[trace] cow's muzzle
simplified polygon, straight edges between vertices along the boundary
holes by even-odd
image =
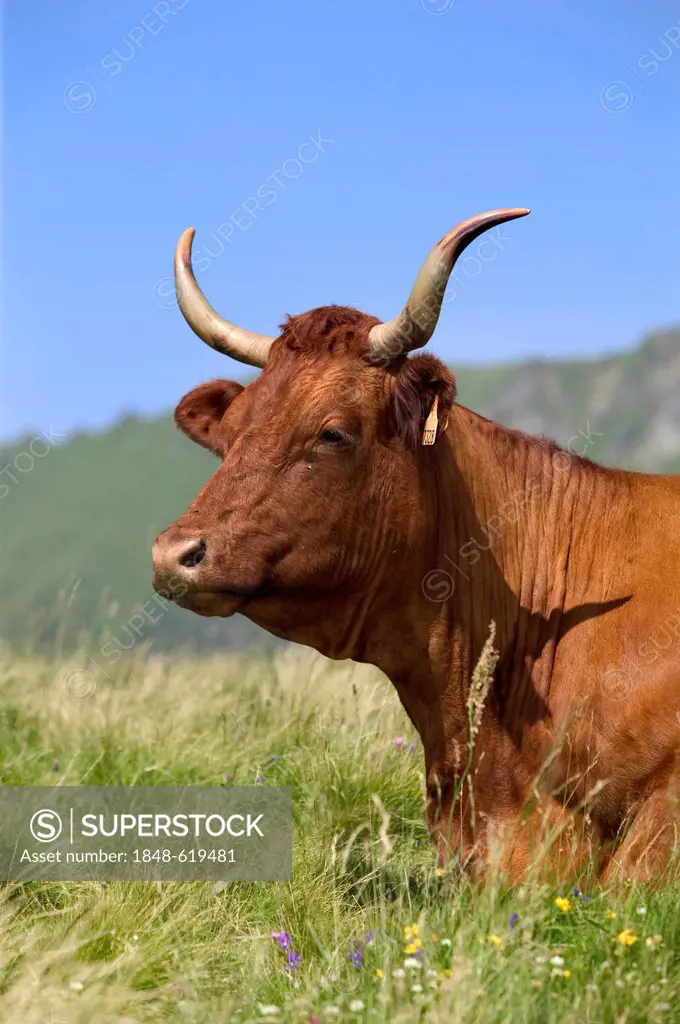
[[[168,599],[176,600],[190,589],[201,589],[201,579],[204,574],[201,568],[208,553],[208,542],[201,536],[191,536],[168,529],[158,537],[152,549],[153,573],[153,585],[157,592]]]

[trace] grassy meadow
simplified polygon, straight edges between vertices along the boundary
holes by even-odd
[[[584,892],[534,883],[509,892],[490,881],[483,888],[437,870],[424,820],[422,751],[388,683],[376,672],[350,664],[333,665],[300,648],[260,658],[188,660],[134,657],[105,674],[83,675],[84,661],[18,659],[5,651],[1,655],[0,750],[4,785],[279,784],[294,787],[294,870],[292,883],[57,883],[5,884],[0,891],[0,1020],[8,1024],[123,1024],[180,1021],[192,1024],[259,1021],[614,1022],[677,1020],[680,1016],[680,887],[671,880],[652,890],[628,885],[602,890],[589,883]]]

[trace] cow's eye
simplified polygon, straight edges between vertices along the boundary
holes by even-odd
[[[329,428],[322,431],[319,436],[319,440],[324,443],[336,446],[349,446],[352,441],[351,436],[344,431],[336,428]]]

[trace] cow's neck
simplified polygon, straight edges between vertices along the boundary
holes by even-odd
[[[428,746],[427,733],[433,731],[430,747],[467,730],[467,697],[471,675],[489,632],[490,621],[496,624],[495,646],[502,655],[497,674],[518,712],[526,705],[528,713],[539,718],[546,706],[555,648],[565,605],[567,575],[582,475],[597,473],[566,452],[484,420],[462,407],[454,407],[446,435],[436,445],[421,478],[424,545],[410,574],[411,594],[389,593],[379,616],[370,616],[382,626],[368,641],[363,659],[377,664],[395,683],[405,707]]]

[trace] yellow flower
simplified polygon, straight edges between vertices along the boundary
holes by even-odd
[[[630,929],[626,928],[620,932],[617,938],[619,943],[626,946],[631,946],[639,940]]]
[[[378,968],[375,973],[375,977],[378,979],[382,979],[384,977],[384,973],[382,969]]]
[[[436,942],[440,941],[439,940],[439,936],[436,934],[432,934],[431,937],[431,941]]]
[[[568,912],[571,908],[571,902],[568,898],[562,897],[557,897],[554,902],[558,909],[564,912]]]
[[[439,867],[435,869],[435,875],[439,877],[443,877],[445,873],[443,869]]]
[[[450,969],[446,969],[442,972],[446,978],[452,978],[453,976],[453,971]]]
[[[571,976],[571,970],[567,969],[566,969],[562,972],[562,976],[565,978],[570,978]]]
[[[408,942],[419,935],[419,927],[417,923],[404,927],[404,939]]]
[[[498,947],[502,945],[502,939],[496,934],[491,934],[489,937],[489,942]]]
[[[422,945],[419,939],[406,945],[405,949],[405,953],[411,956],[415,955],[420,945]]]
[[[610,920],[614,920],[617,918],[617,914],[614,910],[609,910],[607,914],[607,918]]]

